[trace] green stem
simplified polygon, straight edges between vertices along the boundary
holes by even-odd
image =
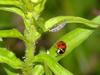
[[[24,36],[26,39],[25,46],[26,44],[25,58],[24,62],[25,62],[23,66],[23,74],[26,75],[32,75],[33,61],[34,56],[35,44],[36,40],[40,37],[40,35],[37,31],[35,25],[35,19],[34,21],[33,17],[30,16],[31,12],[28,14],[27,15],[26,22],[24,23],[28,26],[27,27],[24,32]]]
[[[36,72],[31,75],[43,75],[44,73],[44,69],[42,65],[36,65],[33,70],[33,72]]]
[[[34,35],[33,32],[36,33],[37,33],[36,29],[35,28],[34,21],[32,17],[31,15],[30,17],[31,11],[29,14],[28,12],[25,20],[25,22],[26,28],[24,32],[24,37],[26,38],[25,45],[26,45],[25,58],[23,68],[23,74],[26,75],[32,75],[33,62],[33,58],[31,57],[34,57],[35,44],[35,40],[37,40],[33,38],[35,37],[36,39],[35,33]]]
[[[25,57],[27,58],[23,61],[25,62],[23,66],[23,74],[26,75],[32,75],[33,62],[33,58],[32,57],[34,56],[34,52],[33,52],[35,48],[35,45],[34,44],[29,42],[30,43],[27,43],[26,51],[25,55],[26,53]]]

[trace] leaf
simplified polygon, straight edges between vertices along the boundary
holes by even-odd
[[[45,75],[53,75],[52,71],[50,69],[47,65],[47,64],[44,63],[44,67]]]
[[[21,60],[18,59],[15,55],[15,54],[4,48],[0,48],[0,63],[5,63],[9,65],[13,68],[17,69],[21,69],[22,68],[22,64]]]
[[[73,75],[73,74],[64,68],[55,60],[50,56],[46,54],[40,54],[36,56],[35,55],[34,62],[43,62],[48,65],[50,69],[54,72],[55,75]]]
[[[0,30],[0,37],[3,38],[11,37],[14,38],[18,38],[22,40],[24,40],[24,38],[22,34],[16,29],[12,29],[8,30]]]
[[[51,47],[49,51],[50,51],[50,56],[54,57],[57,61],[63,58],[64,56],[69,54],[72,50],[78,46],[88,38],[94,31],[94,29],[86,29],[82,28],[78,28],[66,34],[57,41],[57,42],[60,41],[60,40],[65,42],[67,46],[67,49],[66,49],[64,54],[60,55],[59,56],[56,52],[57,50],[56,46],[55,48],[56,43]],[[91,21],[98,23],[99,25],[100,23],[100,16],[97,17]]]
[[[57,58],[57,60],[59,60],[65,56],[65,55],[69,54],[72,50],[78,46],[85,40],[89,37],[90,34],[92,34],[92,30],[90,30],[86,29],[78,28],[72,31],[67,34],[66,34],[57,41],[50,49],[50,55]],[[60,55],[57,54],[57,50],[58,50],[56,47],[56,43],[59,41],[64,41],[66,43],[67,47],[67,48],[64,54]]]
[[[15,0],[0,0],[0,5],[10,5],[18,7],[20,7],[20,2],[19,2]]]
[[[15,7],[0,7],[0,10],[11,12],[15,13],[19,15],[24,19],[25,17],[24,12],[22,10]]]
[[[44,69],[42,65],[36,65],[33,70],[33,74],[31,75],[43,75],[44,73]]]
[[[55,26],[56,25],[60,25],[56,23],[58,23],[62,21],[66,21],[68,23],[81,23],[92,28],[97,28],[98,26],[98,24],[90,21],[86,19],[80,17],[68,16],[61,16],[53,18],[52,18],[45,22],[45,31],[51,30],[49,29]]]
[[[20,74],[19,70],[11,68],[11,67],[6,64],[2,64],[4,70],[6,71],[7,75],[20,75],[19,72]]]
[[[35,16],[39,16],[39,15],[44,9],[44,5],[45,7],[46,0],[42,0],[41,2],[37,4],[34,8],[34,12]]]

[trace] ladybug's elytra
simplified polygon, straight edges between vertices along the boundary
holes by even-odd
[[[58,41],[60,42],[57,42],[56,47],[58,50],[57,49],[57,54],[63,54],[65,52],[66,48],[66,43],[62,41]]]

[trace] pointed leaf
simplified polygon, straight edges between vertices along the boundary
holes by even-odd
[[[0,10],[11,12],[15,13],[19,15],[24,19],[25,17],[24,13],[21,9],[14,7],[0,7]]]
[[[15,0],[0,0],[0,5],[10,5],[18,7],[20,7],[20,2],[19,2]]]
[[[49,31],[48,30],[56,25],[60,25],[56,23],[58,23],[64,21],[66,21],[66,23],[81,23],[92,28],[97,28],[98,26],[98,24],[90,21],[86,19],[80,17],[68,16],[61,16],[57,17],[50,19],[49,20],[45,22],[45,31]]]
[[[23,35],[16,29],[12,29],[8,30],[0,30],[0,36],[1,38],[5,38],[9,37],[22,39],[23,41]]]
[[[78,46],[85,40],[89,37],[90,33],[91,35],[93,31],[91,30],[79,28],[76,29],[66,34],[57,41],[50,49],[50,55],[57,58],[57,60],[59,60],[65,56],[65,55],[69,54],[72,50]],[[58,41],[64,41],[65,42],[67,47],[65,51],[65,53],[60,55],[61,54],[57,54],[57,50],[58,50],[56,47],[56,45]]]
[[[45,75],[53,75],[52,71],[50,69],[47,65],[47,64],[44,63],[44,69]]]
[[[44,69],[42,65],[36,65],[33,70],[33,74],[31,75],[43,75],[44,73]]]
[[[0,63],[5,63],[9,65],[13,68],[17,69],[21,69],[22,68],[22,64],[21,60],[18,59],[15,55],[15,54],[4,48],[0,48]]]
[[[37,4],[34,8],[34,14],[35,16],[39,16],[39,14],[43,11],[46,1],[47,0],[41,0],[41,2]]]
[[[57,41],[57,42],[60,41],[64,41],[66,43],[67,47],[64,54],[59,55],[58,53],[57,55],[57,51],[58,49],[54,46],[56,46],[56,42],[50,49],[50,55],[55,58],[57,59],[55,60],[59,60],[64,57],[64,56],[69,54],[72,50],[78,46],[90,36],[94,31],[94,29],[86,29],[82,28],[78,28],[66,34]],[[96,17],[94,20],[93,18],[93,22],[95,22],[99,24],[100,24],[100,16]]]
[[[34,60],[36,62],[43,62],[48,65],[50,69],[54,72],[55,75],[73,75],[73,74],[63,67],[56,61],[50,56],[46,54],[39,54],[41,55],[37,55]]]
[[[8,65],[6,64],[2,64],[3,68],[7,74],[8,75],[20,75],[19,72],[19,70],[18,69],[14,69]]]

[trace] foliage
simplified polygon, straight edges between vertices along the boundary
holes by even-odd
[[[24,34],[23,34],[19,31],[17,29],[1,30],[0,31],[0,39],[7,38],[17,38],[23,41],[26,47],[25,57],[24,61],[21,60],[16,57],[11,51],[4,48],[0,48],[0,61],[1,63],[5,63],[12,67],[12,68],[16,69],[20,69],[22,73],[19,71],[15,73],[11,72],[13,71],[8,71],[9,70],[5,69],[9,75],[21,75],[19,74],[28,75],[43,75],[44,73],[48,75],[53,75],[53,73],[56,75],[73,75],[73,74],[62,66],[61,65],[59,62],[59,60],[60,60],[66,56],[70,53],[78,46],[90,36],[95,30],[95,29],[99,27],[100,21],[99,23],[100,17],[100,16],[98,16],[91,21],[80,17],[70,16],[60,16],[52,18],[44,22],[45,21],[41,21],[41,23],[44,25],[42,26],[37,22],[40,20],[40,16],[44,8],[46,1],[47,0],[1,0],[0,3],[0,10],[6,11],[8,12],[12,12],[17,14],[21,16],[23,20],[25,25]],[[76,24],[80,23],[78,28],[75,29],[64,35],[56,42],[51,47],[48,51],[49,51],[49,53],[48,55],[46,51],[44,52],[40,52],[39,54],[35,55],[36,42],[39,37],[44,33],[51,30],[53,28],[59,26],[60,22],[62,25],[63,21],[66,21],[67,25],[69,23],[76,23]],[[60,55],[56,53],[57,49],[55,46],[58,41],[60,41],[60,40],[64,41],[66,43],[67,47],[67,48],[64,54]],[[85,27],[81,27],[80,25],[83,24],[84,26]],[[8,68],[10,67],[5,67]],[[47,68],[49,69],[44,69]]]

